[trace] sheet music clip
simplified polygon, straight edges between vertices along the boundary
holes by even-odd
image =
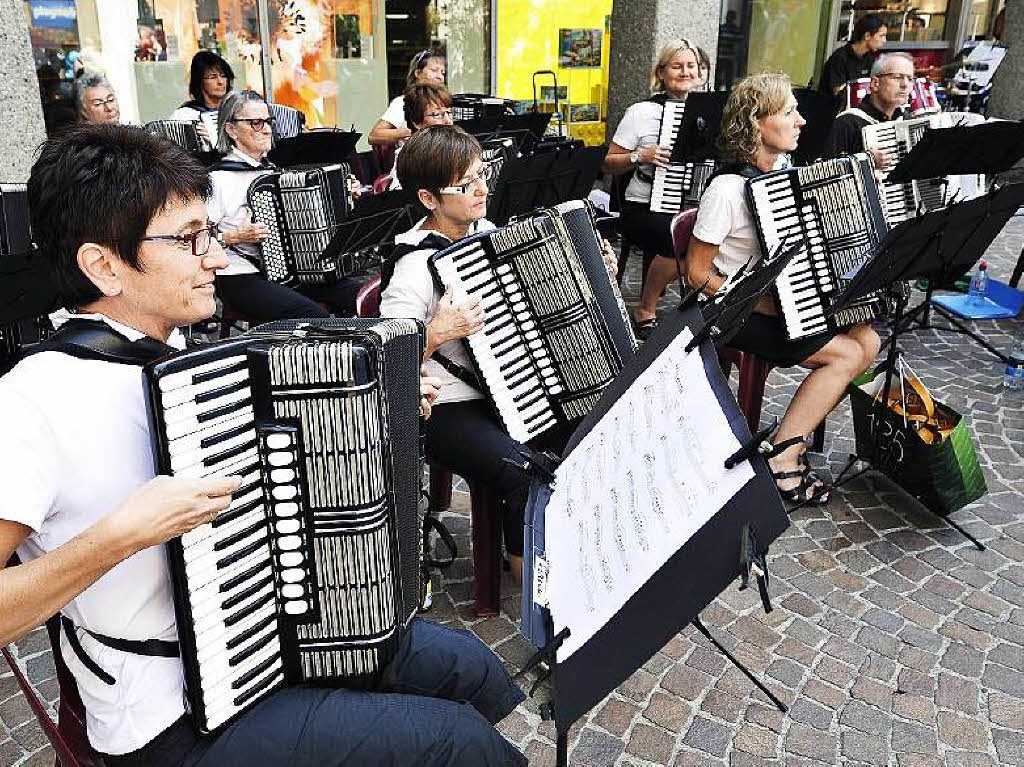
[[[765,613],[773,612],[768,587],[768,569],[765,554],[758,553],[755,533],[749,524],[744,524],[741,529],[741,546],[740,559],[741,577],[740,592],[748,587],[752,575],[756,581]]]
[[[778,417],[775,417],[770,425],[755,434],[734,453],[727,458],[723,466],[728,470],[750,459],[758,452],[769,452],[772,446],[767,440],[770,435],[778,428],[779,422]]]

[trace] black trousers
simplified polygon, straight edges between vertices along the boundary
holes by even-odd
[[[496,656],[470,632],[450,629],[419,619],[413,620],[397,655],[387,670],[377,693],[315,688],[290,688],[276,692],[216,736],[198,737],[184,717],[140,750],[127,755],[104,757],[108,767],[344,767],[417,765],[423,767],[504,767],[527,765],[527,759],[491,726],[507,715],[524,697]]]
[[[260,274],[250,274],[216,276],[215,285],[217,294],[232,307],[243,314],[260,322],[266,322],[283,319],[317,318],[328,317],[332,313],[339,316],[351,316],[355,314],[355,299],[361,284],[354,279],[344,279],[331,285],[304,285],[296,289],[266,280]],[[329,307],[329,312],[321,306],[321,302]]]
[[[671,234],[671,223],[674,216],[670,214],[653,212],[649,209],[649,205],[625,200],[622,205],[619,224],[620,233],[628,239],[631,243],[645,251],[669,258],[674,258],[674,247]]]
[[[525,446],[510,437],[502,430],[497,417],[484,399],[435,405],[425,427],[425,450],[427,457],[440,463],[462,477],[486,484],[502,498],[502,521],[506,552],[511,555],[521,556],[523,552],[525,513],[530,481],[529,476],[517,466],[523,462],[522,453],[531,449],[561,451],[570,434],[556,433]]]

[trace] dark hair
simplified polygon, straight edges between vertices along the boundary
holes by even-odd
[[[425,68],[431,59],[438,58],[443,59],[447,56],[442,52],[438,52],[430,49],[426,49],[414,55],[410,61],[409,69],[407,74],[406,83],[407,86],[412,85],[416,82],[416,73]]]
[[[421,83],[408,86],[404,92],[404,112],[407,125],[412,129],[415,125],[423,122],[425,118],[425,113],[428,107],[439,104],[445,107],[451,107],[453,103],[452,96],[445,86],[432,83]]]
[[[881,16],[874,14],[869,14],[859,19],[854,27],[850,41],[852,43],[862,41],[866,36],[876,34],[880,28],[888,26]]]
[[[55,287],[64,306],[70,309],[86,305],[101,297],[101,292],[80,270],[76,256],[82,244],[90,242],[111,248],[128,266],[139,270],[138,247],[151,221],[170,202],[208,198],[213,193],[209,175],[193,156],[165,138],[136,127],[105,123],[84,123],[44,142],[30,173],[27,188],[31,227],[35,242],[54,279]]]
[[[190,67],[189,93],[195,101],[205,105],[202,85],[206,72],[211,69],[218,69],[228,80],[227,91],[232,89],[235,75],[228,62],[219,55],[211,51],[205,50],[200,50],[193,56]]]
[[[481,146],[477,139],[458,126],[450,125],[430,125],[416,132],[405,142],[396,162],[396,171],[403,188],[410,191],[424,189],[439,195],[440,188],[451,184],[465,173],[482,152]]]

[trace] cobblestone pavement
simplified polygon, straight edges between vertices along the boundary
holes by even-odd
[[[792,708],[783,716],[691,628],[680,633],[572,730],[570,762],[575,765],[710,765],[802,767],[822,764],[974,767],[1024,763],[1024,555],[1024,433],[1024,393],[1003,392],[999,364],[959,335],[920,330],[906,340],[909,361],[939,398],[969,416],[990,493],[953,517],[988,547],[981,553],[888,481],[872,473],[843,488],[825,508],[798,510],[789,529],[771,548],[774,612],[765,615],[755,592],[729,588],[701,614],[706,625]],[[479,621],[472,615],[470,559],[462,557],[440,581],[431,618],[451,625],[471,628],[515,670],[532,651],[517,630],[519,592],[506,580],[502,616]],[[0,676],[0,765],[50,765],[53,758],[10,673]],[[539,718],[536,704],[529,700],[499,726],[540,767],[554,764],[553,726]],[[57,691],[44,632],[35,631],[16,646],[19,662],[47,701],[55,702]],[[844,401],[829,419],[824,463],[836,471],[853,447],[850,407]],[[988,254],[991,275],[1007,280],[1024,238],[1024,221],[1012,221]],[[763,418],[782,413],[802,373],[775,370],[768,381]],[[445,519],[468,554],[468,498],[461,490]],[[980,324],[977,329],[1001,349],[1008,349],[1017,321]],[[635,301],[638,279],[635,262],[627,278],[626,297]]]

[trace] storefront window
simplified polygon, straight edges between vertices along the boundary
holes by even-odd
[[[559,111],[553,118],[553,124],[560,125],[564,132],[592,144],[601,144],[605,136],[610,35],[611,0],[499,0],[496,5],[495,96],[516,100],[519,110],[531,109],[535,95],[540,108],[554,111],[557,96]]]

